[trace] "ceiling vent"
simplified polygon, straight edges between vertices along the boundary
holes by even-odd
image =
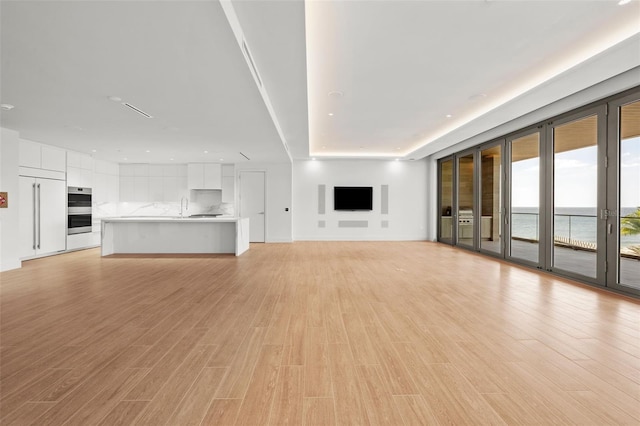
[[[242,47],[255,79],[259,87],[262,88],[262,82],[258,72],[251,54],[250,53],[245,41],[243,39],[242,43]]]
[[[146,117],[147,118],[153,118],[152,116],[136,107],[128,103],[125,102],[121,104],[129,108]]]
[[[239,152],[245,159],[249,160],[251,159],[244,154],[245,153],[240,152]]]

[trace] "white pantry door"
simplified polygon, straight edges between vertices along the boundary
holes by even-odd
[[[250,218],[250,242],[265,242],[265,172],[261,171],[241,171],[239,175],[240,185],[240,189],[239,193],[240,199],[240,216]]]

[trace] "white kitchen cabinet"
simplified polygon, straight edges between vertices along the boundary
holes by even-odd
[[[130,202],[135,201],[134,180],[134,176],[121,176],[119,182],[119,201],[124,202]]]
[[[150,202],[149,191],[149,176],[134,176],[133,181],[134,191],[133,200],[128,201],[143,202]]]
[[[188,189],[222,189],[222,173],[221,164],[213,163],[189,163],[187,169],[188,185]]]
[[[98,173],[96,173],[93,178],[92,195],[92,203],[102,203],[108,201],[107,194],[107,183],[106,181],[107,175]]]
[[[133,166],[134,176],[141,177],[149,177],[149,164],[133,164]]]
[[[151,176],[147,179],[149,179],[149,201],[154,202],[167,201],[165,199],[164,182],[164,177]]]
[[[82,164],[81,157],[82,154],[72,151],[67,151],[67,165],[68,167],[72,167],[80,169]]]
[[[221,164],[216,164],[204,163],[204,189],[221,189],[222,185],[221,176]]]
[[[80,159],[81,161],[80,168],[86,170],[93,170],[93,158],[89,155],[85,154],[81,154]]]
[[[91,170],[87,170],[79,168],[71,167],[67,167],[67,186],[78,187],[93,188],[93,174]]]
[[[67,186],[93,188],[94,184],[93,179],[93,158],[89,155],[71,151],[66,152],[67,166],[66,170],[67,174]]]
[[[222,188],[221,201],[224,203],[235,203],[235,177],[223,176],[222,179]]]
[[[41,168],[48,170],[62,171],[62,172],[66,171],[66,151],[62,149],[52,147],[45,145],[41,145]]]
[[[133,164],[120,164],[119,167],[119,172],[120,176],[127,177],[133,177],[135,174],[135,169]]]
[[[204,165],[201,163],[190,163],[187,165],[188,189],[203,189],[204,183]]]
[[[235,203],[235,168],[234,164],[223,164],[222,167],[222,197],[221,201],[224,203]]]
[[[19,166],[26,167],[64,172],[66,171],[66,154],[65,150],[58,148],[26,140],[20,140],[19,145]]]
[[[41,144],[25,140],[19,140],[19,166],[35,168],[41,168]]]
[[[93,194],[92,201],[95,203],[114,203],[118,201],[118,170],[117,165],[118,164],[100,160],[94,160],[94,169],[91,180],[92,196]]]
[[[20,258],[30,258],[66,250],[66,185],[64,180],[59,180],[20,176],[19,181],[20,203],[20,217],[19,226],[21,239],[20,244]]]

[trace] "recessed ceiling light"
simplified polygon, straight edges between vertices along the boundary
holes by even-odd
[[[399,161],[399,158],[395,158],[395,161]]]
[[[96,149],[92,149],[92,153],[93,151],[94,153],[98,151]]]
[[[126,157],[123,159],[126,161],[129,159]]]
[[[204,152],[204,154],[208,154],[208,151],[206,150],[202,152]]]
[[[146,150],[146,153],[150,153],[151,151],[150,150]]]
[[[471,95],[473,96],[469,97],[469,101],[476,101],[487,97],[488,96],[484,93],[478,93],[480,94]]]
[[[328,113],[329,116],[333,116],[335,114],[333,113]]]
[[[110,96],[108,99],[114,102],[120,102],[123,100],[119,97],[115,96]]]
[[[446,118],[450,118],[453,116],[451,114],[447,114],[446,117]]]
[[[219,161],[221,161],[221,162],[225,160],[222,158],[220,158]]]
[[[620,0],[618,3],[618,5],[624,5],[628,3],[630,3],[631,0]]]
[[[314,157],[313,156],[312,161],[316,161],[316,158]]]
[[[174,158],[170,158],[170,161],[174,161]]]
[[[0,104],[0,108],[3,110],[10,110],[14,108],[14,105],[8,104]]]

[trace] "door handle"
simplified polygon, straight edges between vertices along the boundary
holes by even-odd
[[[266,213],[264,212],[260,212],[257,214],[263,215]]]
[[[33,219],[32,223],[33,227],[33,243],[32,247],[34,251],[36,248],[36,195],[36,185],[34,182],[32,185],[33,211]]]
[[[38,229],[38,237],[37,248],[40,249],[41,241],[41,186],[39,183],[37,186],[38,197],[37,202],[38,206],[37,207]]]

